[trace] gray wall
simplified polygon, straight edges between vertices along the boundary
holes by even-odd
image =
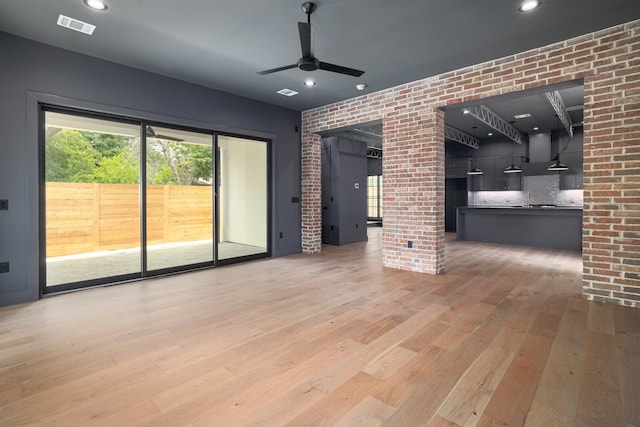
[[[37,101],[45,101],[67,106],[71,105],[140,118],[273,139],[272,152],[273,199],[271,232],[273,240],[272,255],[279,256],[300,252],[300,205],[291,198],[300,196],[300,112],[278,107],[63,50],[0,32],[0,44],[2,77],[0,84],[0,199],[9,199],[9,211],[0,211],[0,262],[10,261],[11,271],[0,275],[0,306],[36,300],[39,294],[38,266],[38,217]]]
[[[366,153],[367,147],[365,142],[342,137],[329,137],[322,140],[322,219],[323,243],[339,245],[363,241],[367,241],[367,160]]]

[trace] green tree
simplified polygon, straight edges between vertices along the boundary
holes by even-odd
[[[113,184],[137,184],[139,181],[139,176],[140,170],[138,161],[127,155],[126,152],[121,152],[111,157],[103,157],[100,161],[94,173],[94,182]]]
[[[56,182],[93,182],[93,177],[99,161],[102,156],[94,150],[89,142],[85,140],[81,132],[76,130],[61,130],[49,138],[45,146],[45,177],[47,181]]]
[[[60,182],[85,182],[134,184],[139,182],[140,162],[139,138],[67,129],[47,128],[48,137],[45,149],[46,180]],[[211,146],[207,146],[158,138],[149,138],[146,163],[148,183],[178,185],[211,185],[212,160]]]
[[[88,141],[94,150],[95,150],[105,157],[114,157],[122,153],[128,146],[132,138],[124,136],[105,133],[100,133],[84,131],[80,131],[84,139]]]
[[[152,143],[148,153],[148,157],[151,152],[162,153],[165,161],[155,165],[155,175],[152,176],[151,181],[160,184],[191,185],[195,185],[209,183],[211,178],[212,164],[212,156],[211,147],[201,145],[157,139]]]

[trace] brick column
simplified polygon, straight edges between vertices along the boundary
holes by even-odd
[[[301,168],[302,172],[301,180],[302,194],[301,204],[302,234],[302,252],[309,254],[316,253],[321,251],[321,227],[322,223],[321,212],[321,138],[317,135],[305,132],[303,127],[303,132],[301,152],[302,158],[302,164]]]
[[[436,274],[444,270],[444,113],[438,109],[430,108],[427,112],[414,109],[402,109],[384,120],[383,129],[384,138],[383,183],[384,211],[383,244],[383,266],[418,272]]]

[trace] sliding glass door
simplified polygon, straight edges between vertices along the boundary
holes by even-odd
[[[152,271],[169,269],[174,267],[212,263],[214,259],[213,238],[213,172],[212,135],[163,127],[146,125],[146,240],[147,270]]]
[[[264,141],[231,136],[219,135],[217,140],[218,154],[218,194],[219,200],[218,259],[221,260],[267,253],[268,234],[267,229],[268,207],[268,180],[267,143]]]
[[[73,112],[61,109],[43,107],[42,172],[41,218],[42,288],[45,293],[134,279],[215,265],[219,261],[226,263],[268,256],[268,199],[268,145],[266,141],[134,120]]]
[[[140,200],[140,126],[131,123],[46,111],[44,115],[45,127],[44,156],[45,255],[46,283],[47,287],[79,282],[90,284],[107,277],[123,279],[139,276],[141,271]]]

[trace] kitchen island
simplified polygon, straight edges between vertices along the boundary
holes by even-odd
[[[465,240],[542,247],[582,251],[582,208],[574,207],[539,206],[521,207],[470,207],[457,207],[457,240]]]

